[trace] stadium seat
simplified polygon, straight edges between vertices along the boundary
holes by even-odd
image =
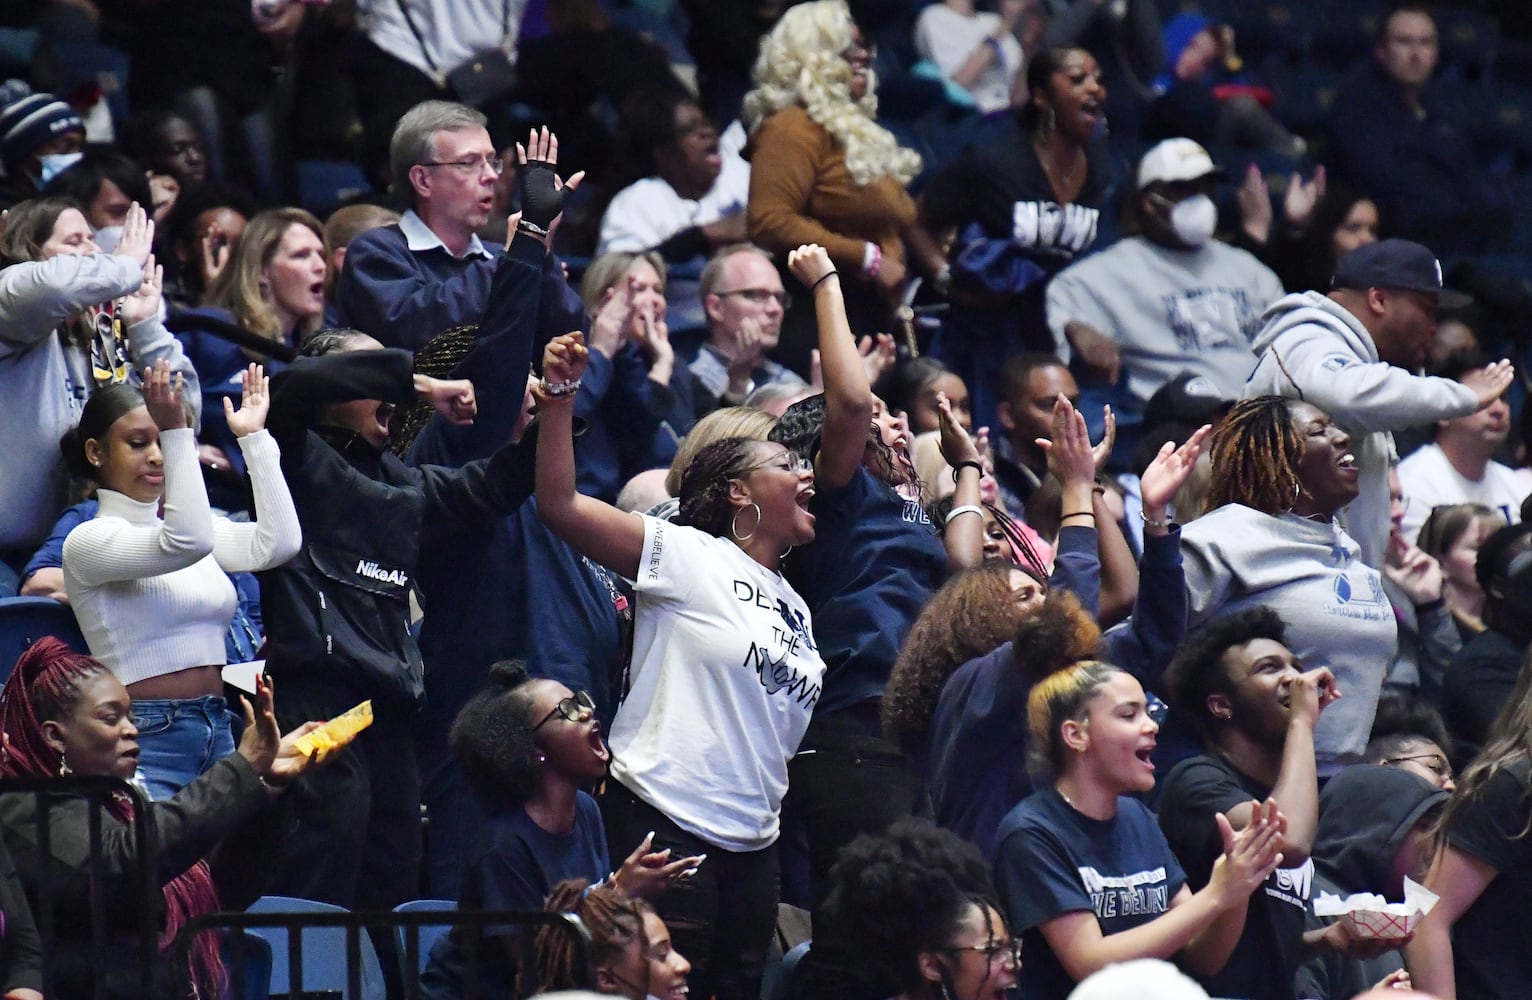
[[[793,982],[797,967],[810,948],[812,941],[802,941],[784,954],[780,962],[768,968],[763,983],[762,1000],[794,1000]]]
[[[231,977],[226,989],[229,1000],[267,1000],[271,993],[272,949],[268,941],[253,931],[229,929],[221,932],[220,948],[222,960]]]
[[[300,933],[302,961],[302,992],[340,991],[346,1000],[385,1000],[386,990],[381,964],[373,944],[365,931],[359,934],[360,996],[347,994],[346,931],[341,927],[305,928]],[[289,950],[287,929],[275,927],[258,927],[249,929],[270,944],[272,956],[271,990],[273,995],[284,996],[289,992]],[[307,913],[344,914],[348,912],[345,908],[325,903],[289,897],[263,896],[247,909],[248,913],[286,914]]]
[[[89,651],[72,611],[68,606],[46,597],[15,597],[0,599],[0,682],[9,674],[18,658],[38,639],[47,636],[56,636],[77,652],[85,653]]]
[[[420,926],[418,937],[418,959],[414,973],[418,974],[424,971],[431,951],[437,941],[450,931],[450,924]],[[428,912],[455,912],[458,904],[453,900],[421,899],[403,903],[394,908],[395,913]],[[395,926],[396,946],[402,974],[408,979],[412,972],[407,966],[407,936],[405,927]]]

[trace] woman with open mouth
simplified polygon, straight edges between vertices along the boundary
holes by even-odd
[[[1132,674],[1096,659],[1101,633],[1071,595],[1057,595],[1019,628],[1015,648],[1020,665],[1034,680],[1027,708],[1034,793],[1006,815],[996,836],[995,878],[1010,927],[1020,932],[1027,959],[1021,970],[1021,994],[1031,1000],[1065,1000],[1077,983],[1105,966],[1138,958],[1179,958],[1202,975],[1221,971],[1238,942],[1250,896],[1281,861],[1279,842],[1285,822],[1274,802],[1255,803],[1250,825],[1235,833],[1221,814],[1216,818],[1224,846],[1207,886],[1193,893],[1152,812],[1136,796],[1154,789],[1156,767],[1151,759],[1159,727],[1150,715],[1144,688]]]
[[[538,513],[551,531],[581,554],[635,582],[636,608],[632,663],[613,725],[611,774],[602,803],[609,841],[628,844],[653,836],[651,846],[677,857],[707,854],[708,861],[657,901],[657,909],[673,928],[678,948],[692,958],[699,994],[726,1000],[756,1000],[775,919],[778,897],[777,840],[789,758],[796,752],[821,690],[824,671],[807,606],[781,572],[784,555],[815,538],[815,467],[781,444],[743,438],[721,438],[698,452],[681,476],[678,511],[673,522],[625,512],[576,490],[572,415],[589,355],[581,332],[556,337],[545,349],[542,380],[535,390],[541,427],[536,453]],[[862,363],[839,312],[820,345],[827,378]],[[806,248],[793,258],[803,266],[831,270],[822,249]]]
[[[590,793],[606,778],[610,757],[591,696],[547,678],[530,678],[522,661],[497,662],[490,668],[487,686],[460,711],[449,733],[453,751],[485,817],[482,831],[464,866],[459,903],[462,909],[539,911],[553,888],[568,878],[594,883],[610,878],[615,889],[632,899],[654,896],[679,878],[690,878],[704,857],[671,858],[669,851],[651,852],[647,838],[618,867],[609,855],[600,812]],[[495,945],[480,948],[478,970],[465,969],[462,930],[450,933],[432,953],[421,983],[424,1000],[463,996],[465,974],[473,976],[485,1000],[509,999],[519,961],[519,943],[513,930],[489,928],[484,933]]]
[[[1340,520],[1345,507],[1357,497],[1359,472],[1349,437],[1323,411],[1305,402],[1264,395],[1237,403],[1211,440],[1212,480],[1208,513],[1185,526],[1182,541],[1189,607],[1188,631],[1227,612],[1258,604],[1275,610],[1289,626],[1287,646],[1305,664],[1330,667],[1345,698],[1323,713],[1314,734],[1320,779],[1337,772],[1347,756],[1364,750],[1397,638],[1396,620],[1378,571],[1360,560],[1358,546]]]
[[[321,326],[325,304],[326,248],[320,220],[299,208],[265,210],[249,220],[237,242],[213,256],[219,270],[208,291],[205,306],[186,315],[237,324],[273,342],[274,347],[296,348]],[[227,340],[194,328],[177,334],[199,376],[204,400],[199,456],[215,506],[230,510],[247,509],[241,482],[247,469],[232,433],[222,418],[222,398],[238,398],[240,374],[251,360],[264,364],[272,376],[284,369],[287,363],[248,351]]]
[[[548,898],[544,909],[577,917],[589,935],[589,952],[579,948],[567,928],[545,928],[537,935],[534,965],[530,976],[536,995],[586,988],[576,973],[586,958],[595,976],[594,992],[635,1000],[687,1000],[691,963],[673,945],[667,924],[646,901],[632,898],[609,884],[592,888],[576,878],[558,884]]]

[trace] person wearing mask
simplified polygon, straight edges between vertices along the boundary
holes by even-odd
[[[8,209],[25,200],[39,196],[52,180],[80,160],[85,141],[85,127],[80,114],[63,101],[49,93],[35,93],[20,97],[0,108],[0,176],[0,209]]]
[[[1123,406],[1139,413],[1158,389],[1185,370],[1207,378],[1222,396],[1236,399],[1255,361],[1251,346],[1265,308],[1284,294],[1276,274],[1250,254],[1214,238],[1218,217],[1212,194],[1220,172],[1205,149],[1188,138],[1165,139],[1146,153],[1138,165],[1130,219],[1138,232],[1063,270],[1047,287],[1047,319],[1059,356],[1108,386],[1120,386]]]
[[[1419,375],[1435,325],[1436,309],[1462,304],[1467,297],[1444,289],[1441,264],[1427,247],[1405,240],[1391,239],[1362,246],[1338,261],[1331,291],[1295,293],[1270,304],[1253,342],[1258,359],[1238,394],[1247,397],[1275,394],[1306,402],[1330,414],[1354,440],[1359,493],[1344,513],[1344,525],[1360,547],[1361,559],[1374,568],[1383,566],[1390,527],[1388,473],[1394,450],[1392,432],[1429,421],[1465,416],[1496,405],[1515,375],[1508,360],[1464,374],[1459,381]]]
[[[116,252],[102,255],[79,206],[60,199],[36,199],[9,211],[0,239],[0,425],[7,428],[0,449],[0,511],[0,594],[15,593],[15,576],[66,505],[66,471],[57,443],[79,421],[86,398],[99,386],[142,381],[142,373],[163,359],[185,380],[193,425],[200,419],[201,396],[196,372],[180,346],[160,321],[162,274],[152,253],[154,226],[141,206],[130,207]]]

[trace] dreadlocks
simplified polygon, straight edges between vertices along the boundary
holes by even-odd
[[[1273,516],[1280,515],[1293,507],[1300,484],[1299,469],[1305,447],[1293,423],[1287,400],[1280,396],[1266,395],[1242,401],[1234,406],[1211,439],[1211,459],[1213,478],[1208,500],[1209,510],[1230,503],[1238,503]]]

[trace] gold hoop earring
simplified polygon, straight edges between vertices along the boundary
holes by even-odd
[[[754,509],[758,520],[749,533],[741,534],[738,529],[738,517],[746,508],[739,508],[731,520],[731,533],[736,541],[744,542],[750,539],[760,528],[762,514],[761,510],[757,504],[750,502],[749,507]]]

